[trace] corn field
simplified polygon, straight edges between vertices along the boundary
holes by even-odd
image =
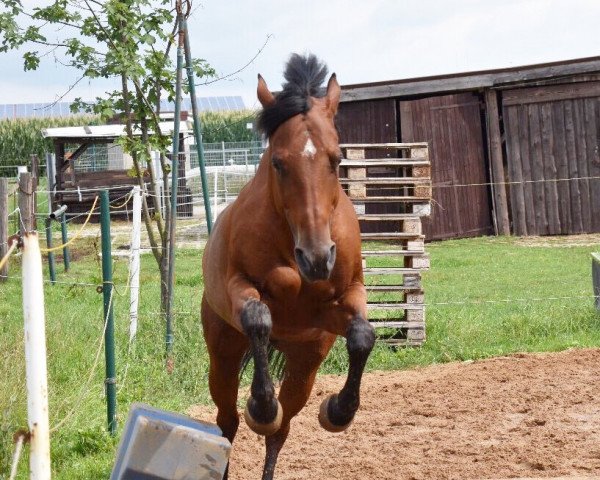
[[[53,152],[52,141],[43,138],[41,130],[45,128],[84,125],[96,125],[100,123],[99,117],[88,115],[76,115],[67,117],[47,118],[13,119],[0,121],[0,166],[30,165],[30,154],[37,154],[43,164],[45,152]]]
[[[243,110],[239,111],[207,112],[201,113],[201,119],[203,134],[203,143],[230,142],[246,142],[260,140],[260,137],[253,128],[256,115],[256,112],[251,110]],[[252,128],[247,127],[252,126]]]
[[[89,115],[75,115],[67,117],[38,118],[0,120],[0,166],[30,165],[30,154],[37,154],[42,161],[46,152],[53,152],[52,141],[42,137],[41,130],[45,128],[73,126],[97,125],[102,123],[100,117]],[[253,141],[259,138],[253,128],[247,128],[254,124],[255,112],[248,110],[241,111],[206,112],[201,115],[204,142],[210,143],[214,142]]]

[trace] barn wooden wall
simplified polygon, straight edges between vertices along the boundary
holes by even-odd
[[[341,103],[336,120],[340,138],[340,143],[393,143],[398,141],[396,102],[395,98],[369,101],[346,103]],[[364,205],[364,213],[368,215],[406,213],[401,209],[405,206],[399,202],[387,203],[377,203],[369,202]],[[370,222],[360,221],[362,233],[373,233],[390,231],[393,222],[382,221],[378,222]],[[373,177],[384,176],[397,176],[395,169],[383,168],[369,168],[369,175]],[[385,188],[370,187],[367,191],[367,196],[386,196]],[[390,155],[388,151],[367,150],[365,154],[367,158],[373,158],[377,155]]]
[[[600,179],[576,180],[587,177],[600,177],[600,82],[586,83],[515,89],[503,92],[502,99],[503,106],[509,180],[516,183],[510,185],[510,196],[513,230],[516,235],[549,235],[600,232]]]
[[[381,99],[365,98],[370,88],[376,94],[382,89],[392,90],[394,86],[370,86],[347,91],[347,100],[340,105],[338,120],[341,141],[346,143],[375,142],[429,142],[432,168],[433,197],[431,218],[424,221],[424,231],[428,240],[486,235],[494,233],[494,219],[499,222],[498,231],[507,232],[507,222],[513,235],[550,235],[600,232],[600,178],[600,139],[600,73],[561,75],[554,74],[527,86],[499,85],[460,92],[444,93],[418,92],[418,97],[403,97],[403,90],[418,90],[419,84],[401,83],[395,89],[396,95]],[[494,193],[493,199],[490,175],[490,155],[494,160]],[[368,207],[381,209],[378,213],[400,213],[385,211],[385,204]],[[491,131],[495,143],[487,143]],[[505,192],[508,193],[508,213],[506,203]],[[534,82],[530,77],[522,81]]]
[[[481,119],[480,98],[476,93],[463,93],[429,97],[416,100],[400,101],[401,134],[403,142],[425,141],[429,143],[433,185],[432,212],[431,217],[423,219],[423,227],[427,240],[486,235],[493,233],[487,169],[484,136]]]

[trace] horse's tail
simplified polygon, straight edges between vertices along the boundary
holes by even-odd
[[[286,364],[285,355],[274,347],[273,343],[269,343],[268,350],[268,356],[269,370],[272,378],[278,381],[282,381],[285,374]],[[253,358],[249,348],[242,357],[240,373],[240,377],[243,376]]]

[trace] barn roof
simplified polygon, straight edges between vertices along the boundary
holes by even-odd
[[[593,74],[600,74],[600,56],[524,66],[423,77],[346,85],[342,87],[341,101],[354,101],[393,97],[412,96],[435,93],[464,91],[524,84],[529,84],[578,75]]]

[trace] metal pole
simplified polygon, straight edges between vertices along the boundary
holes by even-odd
[[[104,306],[105,338],[106,379],[105,379],[107,402],[107,413],[108,429],[111,435],[115,435],[117,426],[116,409],[116,380],[115,357],[114,332],[113,303],[113,289],[112,268],[111,245],[110,222],[110,208],[108,191],[103,189],[100,193],[101,207],[101,235],[102,251],[103,299]]]
[[[37,233],[24,234],[23,240],[24,244],[22,259],[22,280],[26,369],[28,408],[28,424],[30,436],[30,480],[46,480],[51,478],[48,403],[47,372],[45,326],[43,283],[42,262]]]
[[[202,127],[199,113],[197,105],[197,101],[195,89],[195,82],[193,70],[190,45],[186,19],[184,17],[183,22],[183,28],[185,32],[185,54],[188,82],[192,109],[194,134],[198,155],[199,166],[201,175],[202,190],[206,216],[208,233],[211,234],[213,221],[210,205],[210,196],[208,186],[208,180],[205,165],[204,152],[202,134]]]
[[[139,287],[140,267],[141,220],[142,200],[140,186],[133,187],[133,202],[132,225],[132,229],[130,253],[130,269],[129,267],[130,276],[130,343],[134,340],[137,330],[138,320]]]
[[[171,211],[169,229],[168,298],[166,312],[166,346],[167,356],[169,357],[172,350],[173,340],[173,333],[172,322],[174,294],[175,242],[175,229],[177,214],[178,167],[180,121],[182,82],[182,76],[184,49],[183,15],[179,12],[178,16],[179,34],[177,56],[176,92],[175,107],[175,113],[173,133],[172,174],[171,197]],[[170,358],[166,358],[169,366]]]
[[[56,280],[55,261],[53,252],[49,250],[48,255],[48,261],[49,273],[50,279],[52,284],[55,284]],[[46,240],[47,248],[50,249],[52,248],[52,242],[53,244],[52,236],[51,219],[49,216],[45,221]]]
[[[216,168],[215,167],[214,176],[214,206],[215,214],[217,214],[218,196],[218,172]]]
[[[61,233],[63,246],[67,243],[68,239],[67,225],[66,220],[66,216],[64,212],[61,217]],[[65,272],[68,272],[70,268],[70,255],[68,247],[64,246],[63,249],[63,260],[64,264]]]

